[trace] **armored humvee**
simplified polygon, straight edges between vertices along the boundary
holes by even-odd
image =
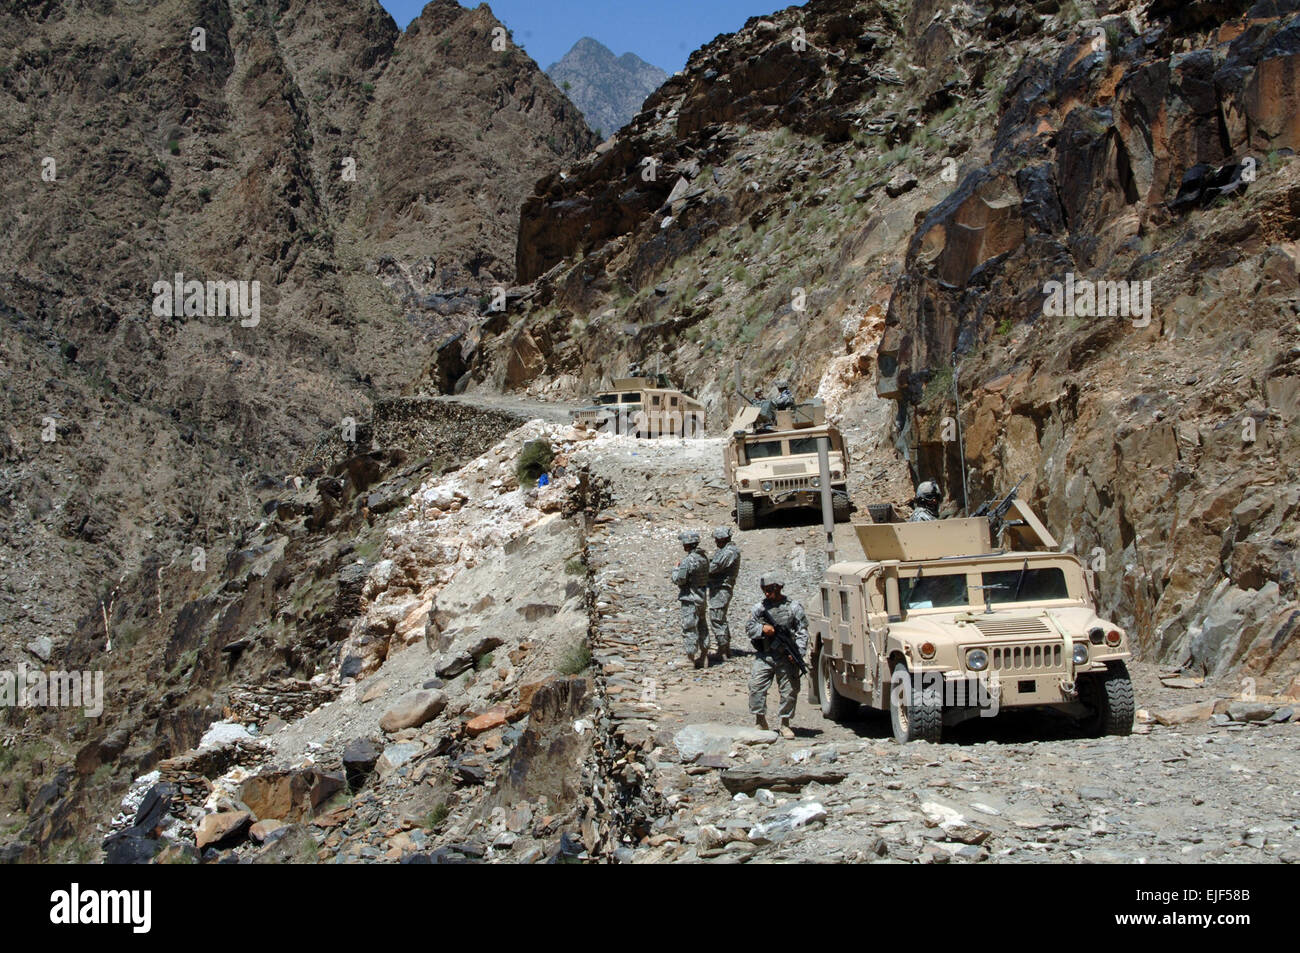
[[[575,426],[642,437],[702,435],[705,425],[705,408],[700,402],[673,388],[663,373],[655,377],[641,376],[614,379],[610,390],[595,394],[593,405],[573,412]]]
[[[977,716],[991,716],[1009,708],[1046,707],[1080,719],[1091,734],[1129,735],[1135,714],[1132,684],[1124,661],[1131,657],[1129,638],[1121,628],[1095,613],[1095,578],[1074,555],[1057,551],[1057,543],[1025,503],[1011,499],[1008,526],[991,531],[988,519],[971,518],[909,523],[854,524],[866,559],[837,562],[829,567],[819,593],[809,606],[811,667],[808,696],[830,720],[844,717],[859,704],[889,711],[896,741],[940,741],[943,728]]]
[[[829,460],[834,518],[836,522],[847,522],[852,510],[846,484],[848,464],[840,431],[826,423],[823,405],[819,402],[800,404],[792,410],[776,410],[772,421],[762,422],[760,407],[744,406],[731,422],[731,435],[724,450],[724,474],[735,496],[737,526],[742,530],[753,529],[762,517],[777,511],[795,508],[821,508],[820,479],[817,443],[819,437],[829,437]]]

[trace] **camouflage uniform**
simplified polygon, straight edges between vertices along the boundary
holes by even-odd
[[[740,551],[731,538],[730,528],[719,528],[714,531],[715,540],[727,540],[726,544],[715,551],[709,561],[709,586],[708,605],[710,626],[720,653],[727,654],[730,650],[730,633],[727,615],[740,565]]]
[[[938,518],[924,506],[918,505],[913,511],[908,522],[933,521]]]
[[[766,716],[766,697],[774,677],[778,683],[780,694],[779,714],[783,722],[791,718],[795,710],[800,680],[799,670],[779,653],[772,651],[768,638],[761,633],[764,623],[761,614],[765,608],[772,618],[793,632],[801,657],[806,651],[809,634],[806,614],[800,603],[782,596],[779,601],[764,599],[754,605],[745,632],[757,650],[749,681],[749,707],[752,715]]]
[[[778,396],[774,399],[773,404],[774,409],[779,410],[794,410],[796,403],[794,396],[787,381],[777,381],[775,386],[778,391]]]
[[[707,652],[708,629],[706,615],[709,563],[705,556],[693,547],[684,556],[672,573],[672,580],[679,588],[678,596],[684,653],[696,660]],[[681,533],[678,538],[687,546],[692,538],[697,545],[699,538],[698,533]]]

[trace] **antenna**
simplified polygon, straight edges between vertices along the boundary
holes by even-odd
[[[959,365],[955,349],[952,353],[953,377],[953,386],[955,405],[955,418],[957,433],[957,440],[959,447],[959,465],[961,474],[963,497],[962,509],[963,513],[969,513],[969,503],[966,466],[964,454],[964,444],[961,417],[961,409],[959,385]]]

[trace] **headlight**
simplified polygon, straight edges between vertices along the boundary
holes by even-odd
[[[820,488],[820,477],[814,477],[810,480],[812,488]]]
[[[1073,661],[1075,665],[1082,665],[1087,663],[1089,658],[1089,651],[1086,643],[1079,642],[1074,644],[1073,655]]]
[[[976,648],[968,651],[966,655],[966,664],[968,669],[972,671],[982,671],[988,667],[988,655],[986,651],[982,649]]]
[[[1104,637],[1104,631],[1099,627],[1094,627],[1087,632],[1090,643],[1099,645],[1102,644]]]
[[[762,490],[765,492],[771,492],[773,485],[771,481],[764,481],[761,485]]]

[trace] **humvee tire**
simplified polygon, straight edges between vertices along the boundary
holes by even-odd
[[[840,721],[849,717],[857,706],[853,701],[838,694],[834,686],[829,657],[823,652],[819,650],[816,663],[816,676],[818,680],[818,694],[820,702],[820,709],[824,717],[833,721]]]
[[[838,523],[844,523],[849,521],[851,516],[851,501],[846,493],[833,492],[832,500],[833,514],[833,522]]]
[[[740,530],[750,530],[756,527],[755,506],[752,497],[744,496],[738,494],[736,498],[736,515],[737,525]]]
[[[912,677],[904,661],[899,661],[894,666],[890,687],[889,706],[891,723],[895,739],[900,745],[915,741],[926,741],[937,743],[941,741],[943,708],[941,698],[938,705],[924,698],[924,693],[911,692],[910,704],[902,705],[898,686],[900,682],[910,682]]]
[[[1117,735],[1126,736],[1131,734],[1135,715],[1135,704],[1131,679],[1124,661],[1110,662],[1105,673],[1080,676],[1080,699],[1092,709],[1092,714],[1085,719],[1084,724],[1091,736]]]

